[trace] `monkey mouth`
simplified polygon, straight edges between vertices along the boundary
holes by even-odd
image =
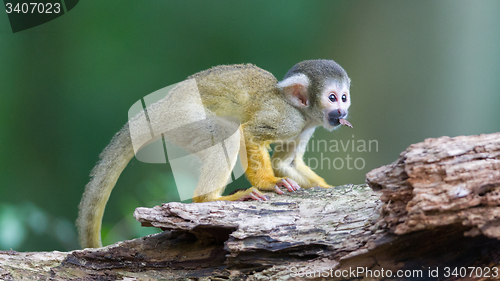
[[[345,119],[341,118],[330,118],[329,121],[330,125],[335,126],[342,125],[352,128],[354,127],[350,124],[350,122]]]
[[[339,126],[340,124],[340,118],[329,118],[329,124],[333,126]]]

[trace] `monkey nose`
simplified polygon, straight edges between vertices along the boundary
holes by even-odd
[[[329,119],[339,119],[343,118],[347,116],[347,111],[342,109],[336,109],[331,111],[330,111],[328,115]]]

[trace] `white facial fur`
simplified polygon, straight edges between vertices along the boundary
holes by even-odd
[[[322,88],[322,92],[320,96],[320,109],[322,113],[322,120],[320,121],[324,128],[331,131],[339,126],[338,119],[347,117],[348,109],[351,103],[349,91],[350,83],[348,82],[340,84],[335,80],[327,80]],[[308,89],[310,82],[307,76],[303,74],[295,74],[278,83],[277,85],[282,91],[286,100],[292,105],[299,108],[305,108],[309,107],[309,96]],[[330,95],[334,95],[334,101],[330,100]],[[339,117],[331,116],[336,114],[337,111]],[[345,94],[345,103],[342,99]]]
[[[321,106],[323,110],[323,125],[327,130],[331,131],[339,126],[338,124],[334,125],[330,124],[329,116],[330,112],[335,111],[340,111],[346,114],[341,118],[346,118],[351,101],[349,87],[348,83],[339,84],[335,81],[329,81],[323,88],[321,98]],[[334,95],[336,99],[335,101],[330,100],[330,95]],[[342,98],[345,94],[345,103]]]

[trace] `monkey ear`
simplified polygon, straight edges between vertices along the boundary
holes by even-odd
[[[300,108],[304,108],[309,106],[309,92],[308,94],[309,81],[308,77],[304,74],[300,73],[301,74],[296,74],[285,79],[276,85],[281,89],[285,99],[292,105]]]

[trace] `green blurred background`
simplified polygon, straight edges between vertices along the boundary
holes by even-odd
[[[315,169],[331,184],[362,183],[368,170],[392,162],[408,145],[432,137],[499,132],[500,103],[500,1],[487,1],[180,1],[164,0],[150,1],[83,0],[68,14],[40,26],[12,34],[6,13],[0,13],[0,250],[14,249],[20,251],[70,250],[78,248],[74,223],[81,194],[99,154],[114,134],[125,124],[129,107],[142,97],[168,85],[181,81],[191,74],[218,64],[252,63],[272,72],[280,80],[291,66],[302,60],[322,58],[335,60],[345,68],[352,80],[352,103],[349,118],[355,129],[342,128],[331,133],[318,128],[313,140],[364,141],[374,140],[379,144],[370,151],[347,150],[338,152],[308,152],[305,158],[352,159],[350,167]],[[150,233],[155,230],[141,228],[131,215],[134,208],[179,200],[168,164],[145,164],[134,159],[124,171],[108,204],[104,218],[103,237],[105,244]],[[243,178],[230,187],[248,187],[248,183]],[[357,167],[353,167],[353,160],[359,158]]]

